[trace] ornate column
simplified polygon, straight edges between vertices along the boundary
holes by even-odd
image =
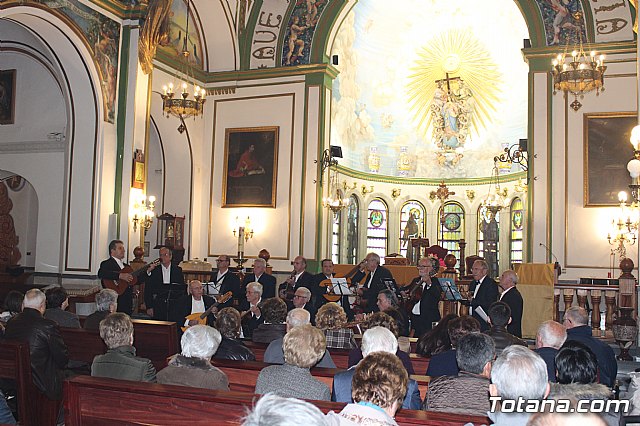
[[[600,318],[601,320],[600,309],[601,296],[602,290],[590,290],[590,296],[592,308],[591,321],[591,325],[592,329],[600,329]]]

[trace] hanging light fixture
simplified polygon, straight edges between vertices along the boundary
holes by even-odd
[[[506,190],[501,190],[499,179],[499,171],[497,166],[497,162],[494,162],[494,166],[490,182],[488,194],[486,195],[481,204],[481,209],[480,213],[483,219],[486,223],[490,223],[506,205]]]
[[[180,85],[181,94],[174,98],[176,88],[173,82],[163,86],[163,94],[161,95],[163,100],[163,111],[168,118],[171,115],[178,117],[181,121],[178,131],[182,134],[185,129],[184,122],[184,118],[202,116],[203,112],[203,106],[205,102],[206,91],[202,88],[195,84],[193,76],[189,75],[190,66],[189,61],[190,53],[188,47],[190,5],[190,1],[188,1],[186,15],[186,28],[183,40],[183,46],[181,54],[183,63],[183,68],[182,73],[187,81],[183,81]],[[189,79],[194,90],[193,95],[193,100],[189,98],[190,94],[188,90],[190,85]]]
[[[343,192],[339,186],[339,178],[337,168],[338,162],[336,158],[342,158],[342,152],[340,147],[336,146],[332,146],[323,152],[323,157],[321,161],[321,183],[325,168],[328,169],[328,193],[327,197],[324,197],[322,203],[323,207],[330,209],[336,218],[340,211],[348,207],[350,201],[349,197],[345,197]],[[334,170],[333,176],[331,172],[332,167]]]
[[[573,21],[573,25],[575,29],[578,43],[570,48],[568,39],[563,53],[558,54],[556,58],[552,61],[553,66],[551,72],[553,77],[554,87],[554,95],[559,91],[563,91],[565,96],[569,93],[574,96],[574,100],[570,105],[576,112],[580,109],[582,105],[578,100],[578,96],[583,100],[584,94],[595,90],[598,96],[600,91],[604,91],[604,74],[607,68],[604,64],[604,55],[598,56],[595,51],[591,51],[589,55],[586,54],[583,47],[582,32],[582,12],[577,11],[572,14]],[[567,52],[571,52],[570,57]]]
[[[612,225],[611,232],[608,233],[607,238],[610,245],[617,246],[612,251],[618,253],[621,259],[626,258],[626,249],[625,245],[634,245],[637,240],[636,233],[639,227],[640,217],[636,203],[627,206],[627,192],[621,191],[618,195],[620,206],[619,210],[612,220]]]

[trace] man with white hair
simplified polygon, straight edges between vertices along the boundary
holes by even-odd
[[[367,254],[364,262],[360,266],[360,270],[352,277],[352,282],[358,282],[359,284],[357,291],[367,303],[365,311],[366,313],[378,311],[377,303],[377,296],[380,291],[387,288],[386,283],[393,280],[392,273],[386,268],[380,265],[381,258],[378,254],[372,252]]]
[[[210,360],[219,347],[222,337],[218,330],[205,325],[197,325],[187,329],[181,339],[181,354],[174,355],[166,367],[157,374],[158,383],[201,388],[215,390],[229,390],[228,379],[224,372],[211,365]]]
[[[34,385],[51,400],[61,400],[63,396],[62,392],[63,386],[63,370],[68,362],[68,353],[67,348],[59,332],[56,322],[44,318],[43,315],[46,309],[46,298],[44,293],[37,289],[32,289],[26,292],[23,303],[23,311],[15,316],[7,323],[4,337],[9,340],[25,341],[29,343],[31,367]]]
[[[397,350],[398,344],[397,339],[389,329],[383,327],[377,326],[365,331],[362,338],[362,354],[365,359],[370,353],[377,352],[386,352],[395,355]],[[332,395],[332,401],[352,403],[352,380],[357,364],[347,370],[339,373],[334,376]],[[410,378],[407,387],[407,392],[401,408],[410,409],[420,409],[421,403],[421,398],[417,382]]]
[[[283,341],[282,337],[271,342],[265,351],[263,358],[264,363],[277,364],[284,364]],[[307,310],[300,308],[295,308],[288,312],[286,320],[286,327],[288,332],[295,327],[310,324],[310,315]],[[316,365],[316,367],[332,368],[336,368],[336,367],[327,349],[321,359]]]
[[[265,299],[268,298],[275,297],[276,281],[275,277],[265,272],[267,264],[265,260],[261,258],[254,259],[253,268],[253,273],[246,274],[241,286],[242,289],[246,289],[247,285],[252,282],[260,283],[263,287],[263,295]],[[241,305],[245,300],[242,294],[239,297]]]
[[[507,326],[507,331],[511,334],[516,336],[522,339],[522,326],[521,328],[523,309],[523,299],[519,291],[516,287],[518,281],[518,277],[515,271],[511,270],[506,270],[502,274],[498,285],[502,290],[499,300],[507,304],[511,311],[511,321]]]
[[[301,308],[306,310],[310,313],[311,323],[315,325],[315,317],[317,310],[311,303],[311,299],[312,295],[311,291],[305,287],[299,287],[295,291],[290,309],[297,308]]]
[[[250,282],[246,288],[246,299],[240,307],[242,319],[242,329],[244,338],[251,339],[254,331],[260,324],[264,322],[262,315],[261,309],[263,298],[262,299],[263,288],[261,284],[257,282]]]
[[[549,320],[542,323],[537,330],[535,348],[534,352],[539,354],[547,365],[548,376],[549,382],[556,382],[556,371],[555,358],[560,348],[564,343],[567,337],[567,332],[564,326],[556,321]]]
[[[288,398],[279,396],[274,393],[268,393],[260,398],[256,403],[254,407],[246,416],[243,420],[242,426],[270,426],[274,425],[285,426],[297,426],[301,425],[310,426],[325,426],[328,424],[323,413],[314,405],[308,402],[294,398]]]
[[[97,310],[91,314],[85,319],[83,328],[90,330],[99,330],[100,322],[110,314],[117,311],[117,304],[118,296],[117,292],[111,289],[103,289],[96,294],[95,299]]]
[[[505,349],[493,364],[491,372],[491,382],[489,389],[491,405],[496,410],[489,413],[489,417],[493,422],[494,426],[522,426],[526,425],[532,413],[501,412],[501,402],[494,402],[495,397],[504,400],[517,400],[521,398],[525,400],[541,400],[547,397],[550,389],[548,381],[546,364],[539,355],[525,347],[513,344]]]

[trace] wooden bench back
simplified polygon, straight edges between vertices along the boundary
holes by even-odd
[[[164,368],[168,357],[178,352],[177,331],[175,323],[171,322],[147,320],[133,320],[134,328],[134,345],[138,356],[150,359],[158,371]],[[61,328],[61,333],[69,351],[69,359],[91,363],[96,355],[104,354],[107,348],[97,331],[81,329]]]
[[[65,382],[65,425],[70,426],[93,426],[149,424],[167,425],[171,424],[208,425],[239,425],[243,416],[259,396],[250,393],[217,391],[202,389],[141,382],[135,382],[85,376],[79,376]],[[489,424],[487,417],[477,417],[444,413],[409,410],[399,410],[395,418],[399,425],[462,425],[468,422],[479,424]],[[310,401],[325,413],[332,411],[339,412],[346,404],[321,401]]]
[[[46,426],[55,425],[61,401],[51,401],[35,386],[31,372],[29,344],[25,342],[2,340],[0,344],[0,378],[13,380],[16,384],[17,398],[17,407],[20,424],[28,426]]]

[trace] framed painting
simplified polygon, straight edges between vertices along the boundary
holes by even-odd
[[[0,124],[14,124],[15,116],[15,99],[16,77],[16,69],[10,70],[0,70]]]
[[[142,150],[136,149],[134,153],[133,159],[132,182],[132,187],[139,189],[144,189],[145,181],[145,165],[144,154]]]
[[[637,112],[615,112],[613,113],[596,113],[584,114],[584,207],[590,207],[619,206],[618,195],[620,191],[629,191],[628,185],[632,182],[626,167],[629,160],[633,159],[633,148],[629,141],[632,128],[638,123]]]
[[[256,128],[238,128],[226,129],[225,136],[222,207],[276,207],[276,192],[277,160],[279,127],[258,127]]]

